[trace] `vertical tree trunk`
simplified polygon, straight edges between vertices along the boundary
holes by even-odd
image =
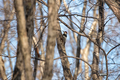
[[[56,35],[57,37],[56,33],[57,29],[56,30],[57,26],[57,20],[58,14],[57,10],[58,12],[57,7],[56,9],[58,2],[57,4],[57,0],[48,0],[48,32],[47,45],[46,50],[47,48],[46,53],[45,63],[44,74],[42,80],[51,80],[51,79],[53,75],[53,63],[54,53],[54,49],[56,41]]]
[[[61,60],[64,74],[65,80],[73,80],[72,73],[71,75],[70,69],[70,65],[68,59],[69,58],[62,58]],[[63,39],[61,31],[58,31],[58,35],[59,35],[57,38],[57,46],[60,56],[60,57],[65,56],[67,56],[65,48],[65,42],[64,44]],[[60,30],[60,27],[59,28]]]
[[[30,53],[28,54],[31,54],[32,38],[33,40],[34,30],[34,20],[35,8],[36,0],[23,0],[24,2],[25,15],[26,21],[26,25],[27,35],[29,39],[28,38],[30,49]]]
[[[33,80],[32,72],[31,63],[30,65],[31,57],[31,53],[30,55],[31,49],[30,51],[31,47],[29,44],[29,40],[27,39],[29,39],[27,35],[26,25],[26,21],[24,9],[23,0],[15,0],[14,3],[16,12],[17,20],[17,29],[19,44],[18,42],[20,49],[20,50],[22,54],[23,58],[23,62],[25,75],[25,79],[29,80]]]
[[[13,75],[12,80],[25,80],[24,70],[23,63],[23,57],[20,47],[20,42],[18,40],[17,51],[17,57],[14,71]]]
[[[99,69],[99,55],[100,51],[99,46],[101,46],[101,44],[103,40],[104,26],[104,7],[103,3],[104,5],[104,0],[100,0],[102,1],[99,1],[99,20],[101,21],[98,22],[99,24],[98,34],[97,35],[96,42],[98,45],[94,45],[93,60],[93,61],[92,65],[93,67],[92,76],[93,80],[99,80],[99,78],[100,80],[98,71]]]
[[[33,37],[33,41],[35,46],[34,47],[35,53],[35,57],[37,57],[35,58],[34,63],[34,67],[33,76],[34,80],[36,79],[37,72],[38,60],[37,59],[35,59],[39,57],[41,56],[38,56],[39,52],[38,46],[35,45],[37,45],[37,41],[35,37]]]
[[[100,19],[99,25],[99,29],[98,33],[99,39],[99,46],[101,46],[101,44],[103,41],[104,36],[103,38],[104,32],[104,0],[100,0],[99,3],[100,1],[99,6],[99,21]],[[99,80],[102,80],[102,76],[101,77],[100,75]],[[99,51],[100,53],[100,49],[99,47]]]
[[[40,43],[41,54],[40,58],[43,60],[45,60],[45,54],[43,44],[42,38],[44,30],[46,27],[43,17],[42,5],[43,4],[39,3],[40,13],[42,18],[40,24],[41,25],[40,27],[40,31],[39,35],[40,33],[39,39],[40,37],[40,42],[39,45]],[[41,75],[40,73],[40,77],[41,79],[44,73],[44,66],[45,62],[44,61],[40,61],[40,67],[41,65],[40,69]],[[43,27],[44,27],[44,28],[43,29]]]
[[[80,47],[81,40],[81,36],[79,34],[77,37],[77,48],[76,57],[80,57],[81,45]],[[77,77],[79,69],[79,64],[80,64],[78,59],[76,59],[76,66],[74,75],[74,79],[77,79]],[[85,21],[85,17],[82,17],[80,27],[81,25],[80,29],[81,28],[79,32],[82,33],[84,31],[85,27],[84,25]],[[85,13],[87,4],[87,0],[84,0],[84,4],[82,12],[82,16],[85,16]],[[86,71],[87,70],[87,66],[88,66],[85,62],[85,67],[86,67],[85,69],[85,76],[87,79],[88,75],[88,71]],[[82,56],[86,56],[87,57],[85,54]],[[86,59],[86,58],[85,57],[85,59]]]
[[[58,21],[58,27],[57,25],[58,29],[58,33],[57,31],[58,35],[57,40],[57,46],[59,53],[60,57],[67,56],[65,48],[65,44],[61,31],[60,26]],[[71,75],[70,68],[70,64],[68,60],[68,58],[61,58],[61,61],[64,74],[65,80],[73,80],[72,73]]]
[[[93,66],[92,75],[92,79],[95,80],[99,80],[99,76],[98,72],[99,66],[99,49],[97,45],[94,45],[93,60],[92,65]],[[96,41],[97,41],[97,40],[96,39]]]
[[[1,78],[0,79],[5,80],[7,80],[7,76],[5,72],[5,68],[3,58],[2,60],[2,56],[0,56],[0,65],[1,63],[0,68],[0,74]]]
[[[102,43],[103,39],[104,27],[104,0],[100,0],[99,3],[99,20],[101,21],[98,22],[99,26],[98,32],[99,44],[100,45]]]
[[[30,54],[31,56],[31,51],[32,43],[34,32],[34,20],[35,8],[36,0],[24,0],[25,16],[26,18],[26,27],[28,39],[29,44],[30,48],[29,46],[30,50],[29,56]],[[35,58],[35,66],[33,76],[34,76],[34,80],[35,80],[36,76],[37,66],[37,61]],[[38,49],[39,48],[35,47],[35,55],[39,55],[37,53]]]

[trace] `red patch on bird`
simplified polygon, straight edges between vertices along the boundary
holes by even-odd
[[[67,34],[67,31],[65,31],[63,32]]]

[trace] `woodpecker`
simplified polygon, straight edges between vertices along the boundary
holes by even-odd
[[[66,43],[67,33],[67,31],[62,31],[64,32],[62,36],[63,36],[63,40],[65,44]]]

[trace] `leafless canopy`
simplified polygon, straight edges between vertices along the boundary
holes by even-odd
[[[119,80],[120,78],[120,62],[119,64],[120,56],[120,26],[120,0],[1,0],[0,3],[0,80]],[[63,35],[63,31],[67,31],[67,39]]]

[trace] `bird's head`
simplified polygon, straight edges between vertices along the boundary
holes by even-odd
[[[63,31],[65,35],[66,34],[67,36],[67,31]]]

